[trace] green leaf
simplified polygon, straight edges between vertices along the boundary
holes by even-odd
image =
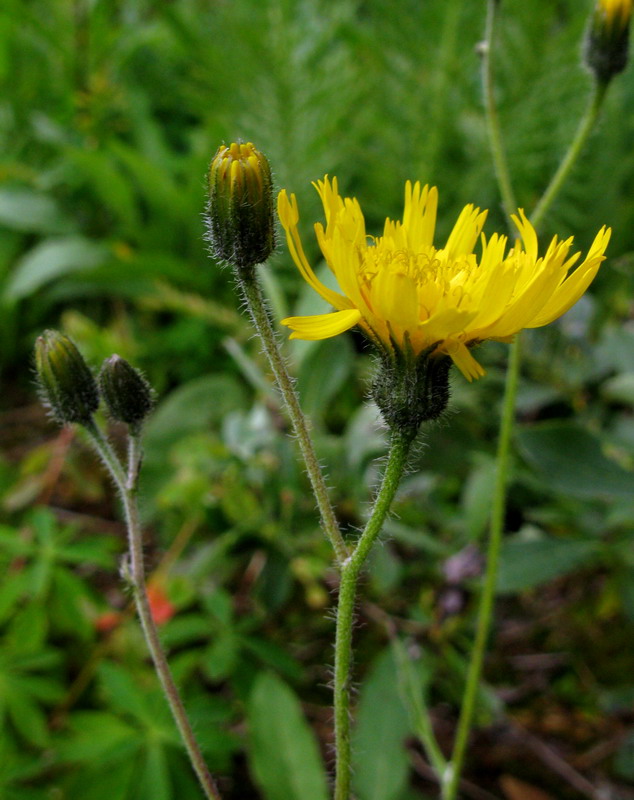
[[[64,761],[73,762],[102,763],[123,758],[129,760],[136,753],[140,745],[137,731],[118,717],[108,712],[96,711],[78,711],[70,717],[70,734],[60,741],[58,740],[56,748],[58,756]]]
[[[26,605],[14,614],[7,631],[7,639],[17,653],[37,653],[43,646],[48,630],[50,622],[48,617],[47,610],[43,604],[36,600]]]
[[[603,383],[601,387],[601,394],[604,399],[610,402],[620,403],[628,405],[634,405],[634,372],[626,372],[615,376]]]
[[[496,460],[487,456],[480,458],[475,468],[471,471],[465,484],[461,499],[465,529],[469,540],[477,540],[483,534],[490,513],[492,496],[496,473]]]
[[[170,620],[167,625],[163,628],[161,635],[161,640],[164,646],[169,649],[178,648],[196,642],[207,642],[213,634],[215,630],[215,626],[210,624],[209,620],[205,615],[192,613],[179,615]]]
[[[49,607],[49,613],[54,621],[55,629],[82,639],[90,639],[94,632],[94,628],[86,613],[85,602],[87,596],[86,585],[81,579],[67,569],[60,567],[56,567],[53,574],[53,589],[48,599]]]
[[[241,642],[244,648],[251,651],[260,660],[265,664],[283,675],[292,681],[300,681],[302,674],[302,670],[297,661],[279,646],[272,641],[255,637],[245,636],[241,636]]]
[[[28,741],[39,746],[46,746],[49,736],[45,715],[40,706],[33,699],[27,690],[22,690],[20,678],[16,677],[12,680],[6,695],[3,699],[12,722],[16,730]]]
[[[299,701],[289,687],[272,673],[262,673],[255,681],[247,710],[250,733],[249,762],[254,778],[267,800],[326,800],[328,796],[325,776],[315,737],[304,719]]]
[[[58,233],[69,233],[74,226],[68,219],[64,218],[55,201],[50,197],[39,193],[27,188],[7,188],[0,191],[0,224],[15,230],[47,234]]]
[[[124,231],[132,230],[139,225],[139,214],[130,180],[121,171],[109,152],[102,150],[92,150],[83,149],[69,152],[68,158],[75,168],[80,180],[85,183],[96,196],[103,209],[110,212],[118,218],[119,225]]]
[[[239,654],[240,642],[238,636],[232,631],[228,630],[220,633],[216,639],[206,649],[202,658],[202,668],[209,679],[214,682],[229,677],[235,669]]]
[[[140,772],[138,784],[133,795],[136,800],[170,800],[173,796],[169,771],[164,747],[159,742],[150,742],[145,750],[143,763]]]
[[[55,279],[75,271],[95,268],[105,262],[109,253],[108,248],[102,244],[97,243],[83,237],[76,236],[44,240],[27,253],[18,263],[6,287],[5,294],[8,299],[17,300],[28,296]]]
[[[0,589],[0,623],[10,616],[15,607],[19,602],[22,596],[26,591],[28,587],[27,579],[28,575],[24,571],[6,574]]]
[[[349,378],[353,368],[354,356],[352,345],[349,338],[339,337],[335,339],[329,339],[318,342],[302,362],[297,381],[299,393],[302,399],[302,407],[307,416],[311,418],[323,417],[331,400]]]
[[[115,798],[123,800],[132,800],[135,796],[130,790],[132,775],[136,765],[132,757],[117,763],[115,769],[111,763],[104,766],[97,761],[93,768],[88,767],[71,774],[64,796],[68,800],[111,800]]]
[[[146,463],[157,451],[164,456],[164,450],[186,435],[197,430],[207,428],[210,422],[219,420],[228,412],[245,406],[245,392],[236,379],[229,375],[207,375],[191,381],[180,387],[164,399],[146,425],[144,441]]]
[[[550,490],[585,499],[597,499],[608,501],[618,498],[631,498],[634,484],[634,475],[606,456],[603,451],[601,441],[589,432],[574,423],[550,422],[518,430],[519,449],[526,460],[544,480],[544,486]]]
[[[127,670],[111,662],[104,661],[100,664],[98,672],[102,685],[108,696],[111,707],[140,720],[144,719],[148,712],[146,699],[143,694],[140,687],[134,681]]]
[[[578,567],[593,560],[599,551],[600,543],[594,540],[573,540],[549,538],[535,538],[529,539],[521,532],[503,542],[500,557],[500,566],[496,591],[501,594],[518,592],[536,587],[553,579],[571,572]]]
[[[395,800],[405,788],[408,779],[409,761],[404,744],[405,739],[411,730],[409,716],[400,696],[398,674],[393,652],[389,647],[376,659],[361,689],[353,740],[353,786],[360,800]]]

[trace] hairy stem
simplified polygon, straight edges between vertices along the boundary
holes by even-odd
[[[495,28],[496,14],[499,3],[495,0],[488,0],[484,40],[481,46],[482,61],[481,74],[485,108],[485,116],[489,141],[495,173],[508,226],[512,228],[511,214],[515,213],[517,209],[516,199],[512,186],[495,98],[492,61]]]
[[[136,494],[137,481],[141,454],[138,432],[130,432],[127,476],[106,438],[94,423],[86,427],[99,453],[107,466],[120,493],[123,505],[128,536],[129,560],[126,576],[130,583],[142,628],[155,669],[194,770],[207,800],[221,800],[220,794],[208,769],[190,723],[181,697],[175,682],[159,637],[147,594],[141,531]]]
[[[352,635],[354,619],[354,610],[358,580],[362,568],[379,535],[402,476],[412,440],[411,436],[393,432],[387,464],[371,515],[352,553],[342,565],[338,600],[335,649],[334,697],[336,768],[334,800],[348,800],[350,792],[351,758],[350,725],[350,697],[352,658]]]
[[[569,175],[580,155],[597,121],[607,93],[608,83],[595,81],[586,110],[580,121],[575,134],[568,149],[548,186],[541,197],[531,215],[530,220],[534,227],[538,228],[543,219]]]
[[[334,549],[340,567],[349,555],[329,499],[328,492],[316,454],[306,419],[300,407],[299,400],[278,345],[273,327],[255,271],[247,276],[243,275],[236,271],[240,289],[253,323],[260,338],[278,386],[283,397],[299,446],[320,514],[323,528]]]
[[[486,570],[478,614],[476,634],[468,670],[467,679],[452,756],[442,780],[442,800],[455,800],[472,722],[485,653],[493,616],[494,598],[498,572],[499,554],[503,534],[509,457],[514,418],[514,412],[521,361],[521,334],[517,334],[511,346],[498,444],[496,481],[494,488]],[[582,117],[569,147],[551,181],[538,202],[530,218],[532,224],[538,228],[577,161],[598,119],[606,95],[608,83],[595,82],[586,111]],[[483,79],[485,90],[488,126],[492,152],[501,195],[508,219],[511,209],[515,211],[515,200],[511,188],[493,94],[493,82],[490,55],[495,14],[498,3],[494,0],[488,0],[487,33],[484,49]]]

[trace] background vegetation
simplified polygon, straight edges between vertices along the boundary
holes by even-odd
[[[271,158],[277,182],[298,194],[306,243],[319,206],[310,182],[330,173],[363,203],[370,231],[400,213],[404,179],[422,179],[441,189],[440,239],[467,201],[491,208],[488,231],[504,225],[484,134],[476,48],[483,26],[484,3],[410,0],[5,0],[0,14],[0,442],[0,571],[0,797],[7,800],[163,800],[198,797],[116,572],[125,537],[113,491],[80,433],[53,427],[35,399],[29,364],[34,337],[47,326],[63,329],[94,365],[115,351],[143,369],[161,397],[147,432],[143,501],[155,611],[211,766],[221,777],[223,797],[322,800],[317,760],[329,760],[332,575],[329,552],[261,355],[234,300],[230,276],[209,259],[202,238],[206,166],[220,141],[252,140]],[[590,293],[560,323],[528,335],[495,630],[468,768],[464,798],[634,798],[634,513],[633,150],[634,71],[614,81],[599,130],[544,226],[543,237],[572,234],[584,249],[604,222],[615,228],[608,259]],[[450,743],[471,639],[507,347],[490,343],[479,352],[488,376],[472,386],[455,374],[451,413],[428,433],[400,493],[384,545],[375,551],[360,607],[355,785],[360,800],[417,800],[436,796],[396,679],[394,640],[410,656],[413,685],[425,687],[440,737]],[[592,2],[505,0],[497,61],[499,105],[518,197],[529,211],[556,166],[583,108],[590,79],[580,66],[581,39]],[[354,532],[364,519],[385,441],[374,411],[365,401],[372,361],[357,338],[287,346],[330,479],[338,515]],[[281,248],[263,274],[275,314],[320,307]]]

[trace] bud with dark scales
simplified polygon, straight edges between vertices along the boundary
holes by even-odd
[[[77,348],[69,338],[55,330],[47,330],[36,340],[35,351],[35,362],[38,385],[42,400],[50,409],[56,421],[63,425],[76,423],[85,425],[89,424],[99,405],[99,394],[95,377]]]
[[[596,0],[595,8],[591,18],[585,45],[585,61],[600,83],[606,84],[616,75],[623,71],[627,67],[629,51],[629,29],[632,12],[633,0]]]
[[[275,248],[275,233],[271,170],[266,157],[250,143],[233,143],[229,146],[221,146],[212,160],[209,171],[209,199],[207,210],[208,238],[214,257],[243,272],[248,271],[268,258]]]
[[[105,360],[99,374],[99,385],[109,413],[113,419],[135,427],[139,426],[152,410],[154,403],[154,394],[150,385],[140,372],[125,360],[116,354]]]

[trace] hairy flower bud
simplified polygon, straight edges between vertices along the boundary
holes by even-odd
[[[414,437],[422,423],[438,419],[446,409],[450,397],[449,372],[452,362],[448,356],[439,356],[431,357],[427,351],[414,358],[412,351],[395,349],[393,355],[382,354],[372,387],[372,396],[379,408],[386,423],[390,429],[410,438]]]
[[[115,354],[106,360],[103,364],[99,374],[99,386],[111,417],[116,420],[132,426],[139,426],[151,411],[154,404],[154,394],[150,385],[140,372],[131,366],[126,360]]]
[[[213,253],[216,258],[240,270],[248,270],[265,261],[275,248],[274,212],[271,171],[266,157],[256,149],[252,143],[233,143],[229,146],[221,146],[212,160],[209,171],[209,200],[207,208],[208,239]]]
[[[41,398],[50,409],[56,421],[63,425],[75,423],[88,424],[99,406],[99,394],[97,384],[92,372],[76,347],[69,338],[55,330],[47,330],[37,339],[35,347],[35,360],[36,372]]]
[[[607,83],[616,75],[624,70],[628,61],[629,37],[629,28],[632,11],[633,0],[596,0],[596,4],[590,23],[587,36],[585,50],[585,61],[600,83]]]

